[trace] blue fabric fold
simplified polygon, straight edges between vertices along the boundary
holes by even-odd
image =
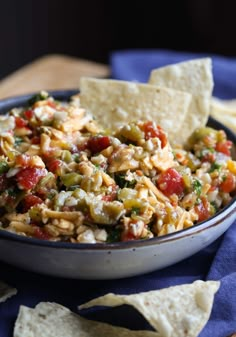
[[[24,271],[0,262],[0,279],[18,288],[18,294],[0,305],[0,337],[8,337],[12,336],[13,327],[20,305],[25,305],[33,307],[42,301],[58,302],[77,313],[77,306],[92,298],[111,292],[123,294],[129,294],[158,289],[170,286],[193,282],[198,279],[207,280],[221,280],[221,287],[216,295],[212,313],[207,324],[200,334],[199,337],[226,337],[236,331],[236,222],[225,234],[208,247],[191,257],[179,263],[164,269],[140,276],[118,280],[98,281],[71,280],[46,276]],[[147,81],[151,70],[164,65],[193,58],[210,55],[182,53],[160,50],[162,51],[130,51],[116,52],[111,55],[112,76],[117,79],[132,80],[143,82]],[[236,98],[236,60],[212,55],[215,83],[214,95],[224,98]],[[135,311],[124,307],[103,309],[89,309],[83,314],[87,318],[94,319],[134,329],[144,329],[150,327],[139,317]]]

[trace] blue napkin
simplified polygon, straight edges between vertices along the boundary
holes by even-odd
[[[114,52],[111,56],[112,77],[116,79],[133,81],[144,82],[148,81],[151,70],[162,66],[196,58],[201,57],[211,57],[213,61],[213,73],[215,84],[213,93],[216,97],[228,99],[236,98],[236,58],[229,58],[217,55],[203,54],[196,54],[184,52],[176,52],[165,50],[137,50],[135,51],[124,51]]]
[[[185,283],[191,283],[197,279],[208,280],[221,280],[221,287],[216,295],[213,310],[209,321],[201,333],[199,337],[226,337],[236,331],[236,222],[224,235],[208,247],[191,257],[179,263],[159,271],[140,276],[118,280],[98,281],[69,280],[30,273],[8,265],[0,263],[0,279],[18,288],[18,294],[0,305],[0,337],[12,337],[14,322],[21,304],[32,307],[43,301],[57,302],[77,313],[77,306],[95,297],[111,292],[126,294],[152,290]],[[117,52],[111,55],[111,61],[113,77],[118,79],[135,80],[145,82],[148,78],[150,70],[156,67],[196,57],[197,55],[182,53],[176,53],[168,51],[142,51],[128,52]],[[98,320],[134,329],[141,329],[150,328],[136,311],[128,307],[118,307],[103,309],[89,309],[83,314],[86,318]],[[215,94],[220,97],[229,98],[236,98],[236,75],[236,61],[214,56],[214,70],[216,85]]]

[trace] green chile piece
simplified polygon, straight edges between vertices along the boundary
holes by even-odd
[[[63,175],[61,178],[62,183],[67,187],[68,187],[72,186],[77,185],[81,182],[82,178],[82,176],[81,175],[74,172],[70,173],[68,173]]]
[[[111,202],[103,202],[99,200],[95,200],[89,204],[89,206],[90,214],[94,222],[98,224],[111,225],[115,225],[119,219],[124,213],[124,208],[123,204],[117,201]]]
[[[134,141],[138,141],[144,138],[144,134],[137,125],[136,125],[132,123],[123,127],[120,131],[119,134],[127,139],[136,142]]]

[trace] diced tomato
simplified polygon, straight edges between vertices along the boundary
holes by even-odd
[[[215,153],[209,152],[207,152],[201,159],[202,162],[207,162],[214,163],[216,159],[216,157]]]
[[[30,194],[26,195],[22,202],[23,204],[23,211],[26,212],[33,206],[40,204],[44,201],[43,200],[37,196],[35,195]]]
[[[114,199],[111,194],[106,195],[102,196],[102,200],[106,202],[110,202],[114,200]]]
[[[24,167],[28,167],[30,162],[31,158],[29,155],[23,154],[19,154],[21,155],[17,155],[15,159],[15,162],[17,166]]]
[[[77,145],[77,150],[79,150],[71,153],[75,153],[79,151],[83,151],[87,149],[88,147],[88,143],[86,142],[82,143]]]
[[[40,137],[36,136],[35,136],[30,139],[30,140],[32,144],[40,144]]]
[[[216,145],[216,151],[220,152],[228,156],[230,156],[230,151],[232,147],[232,142],[228,140],[223,142],[218,142]]]
[[[51,160],[47,163],[47,167],[49,171],[53,173],[58,174],[61,167],[62,167],[63,163],[61,160],[57,159],[53,159]]]
[[[151,121],[147,121],[142,127],[143,130],[145,134],[145,139],[147,140],[155,137],[160,139],[162,148],[163,148],[166,146],[167,142],[167,137],[163,130],[162,129],[159,125],[157,126]]]
[[[34,115],[34,111],[32,109],[28,109],[30,110],[26,110],[24,113],[24,115],[27,119],[31,119]]]
[[[15,208],[16,196],[12,196],[8,194],[6,197],[5,203],[6,201],[6,206],[5,206],[8,210],[12,209],[13,206],[15,210]]]
[[[56,103],[52,101],[49,100],[47,103],[47,105],[51,107],[52,108],[56,108]]]
[[[15,123],[16,127],[20,128],[25,127],[28,123],[27,121],[20,117],[15,117]]]
[[[93,154],[96,153],[100,152],[105,149],[111,144],[110,139],[108,136],[94,136],[96,137],[91,137],[88,141],[87,147]]]
[[[76,211],[76,207],[74,206],[62,206],[61,210],[64,212],[71,212]]]
[[[220,187],[219,185],[221,191],[225,193],[229,193],[233,191],[236,187],[236,180],[234,176],[231,172],[228,172],[227,176],[225,178],[220,185]]]
[[[159,176],[157,183],[160,190],[167,196],[171,196],[169,195],[175,194],[179,196],[183,193],[184,189],[184,182],[183,178],[179,172],[173,168],[169,168]]]
[[[112,186],[111,190],[109,194],[103,196],[102,199],[104,201],[110,202],[115,200],[115,199],[117,195],[118,186],[116,185],[112,185]]]
[[[36,185],[42,177],[46,175],[46,171],[45,169],[33,168],[28,167],[23,169],[17,173],[16,178],[18,185],[18,187],[25,190],[29,190],[35,187]]]
[[[136,240],[137,238],[132,232],[128,231],[126,233],[126,231],[122,233],[121,236],[121,241],[125,241]]]
[[[45,240],[49,240],[51,237],[49,233],[48,233],[43,229],[37,226],[35,226],[34,232],[34,236],[38,239]]]
[[[204,197],[202,197],[200,203],[195,206],[195,211],[198,215],[198,221],[200,222],[205,220],[209,218],[210,217],[210,213],[209,206],[207,199]]]
[[[216,190],[217,187],[212,185],[209,189],[208,192],[212,192]]]

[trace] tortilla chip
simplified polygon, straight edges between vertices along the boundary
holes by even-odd
[[[68,309],[58,304],[54,303],[42,302],[37,305],[35,309],[32,309],[24,306],[20,306],[20,310],[15,324],[13,337],[41,337],[39,336],[48,337],[161,337],[160,335],[150,331],[134,331],[124,328],[117,327],[104,323],[87,320],[73,313]]]
[[[176,139],[177,143],[184,143],[195,129],[205,126],[209,117],[210,111],[210,99],[212,95],[213,85],[212,64],[210,58],[202,58],[172,65],[153,70],[150,75],[149,84],[172,88],[177,90],[181,90],[192,94],[193,99],[188,112],[185,118],[181,131]]]
[[[221,100],[214,97],[213,97],[211,101],[211,105],[210,114],[211,116],[219,121],[224,124],[235,132],[236,132],[236,100]]]
[[[210,315],[214,299],[214,295],[219,288],[220,282],[214,281],[209,281],[205,282],[201,281],[196,281],[195,283],[166,288],[161,290],[153,291],[131,295],[116,295],[111,293],[88,302],[80,306],[79,309],[88,308],[97,305],[112,306],[112,307],[124,304],[128,304],[136,308],[146,319],[153,327],[157,331],[164,337],[194,337],[198,335],[208,320]]]
[[[1,281],[0,282],[0,303],[5,301],[9,298],[16,294],[17,293],[17,289],[14,288]]]
[[[174,137],[182,125],[184,119],[189,108],[192,97],[190,94],[167,88],[161,88],[148,84],[141,84],[130,82],[88,78],[82,78],[80,82],[80,88],[81,92],[80,97],[81,106],[89,111],[104,126],[112,129],[125,123],[140,120],[146,121],[151,120],[161,125],[168,134],[170,139]]]
[[[221,107],[225,107],[230,114],[232,113],[235,114],[236,112],[236,99],[221,99],[216,97],[212,97],[211,105],[212,104],[217,104],[218,106],[218,103]]]

